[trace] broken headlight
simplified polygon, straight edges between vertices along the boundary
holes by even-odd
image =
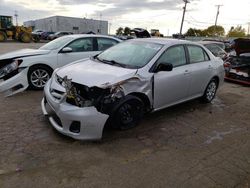
[[[11,63],[7,65],[0,69],[0,79],[6,76],[14,71],[18,69],[19,66],[22,62],[22,60],[18,59],[16,60],[15,60]]]

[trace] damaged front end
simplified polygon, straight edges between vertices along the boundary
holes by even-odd
[[[94,140],[101,139],[104,127],[110,118],[114,115],[116,106],[128,95],[133,91],[139,90],[149,92],[150,90],[149,82],[139,80],[141,79],[135,77],[113,84],[107,83],[97,87],[98,86],[90,87],[74,82],[66,76],[62,78],[55,73],[51,80],[46,85],[44,90],[45,94],[42,104],[43,113],[49,117],[49,121],[55,129],[61,133],[76,139],[83,140]],[[62,88],[66,88],[63,92]]]
[[[19,76],[17,76],[18,74],[22,72],[25,68],[21,68],[19,67],[23,61],[22,59],[7,59],[3,60],[0,60],[0,92],[4,92],[5,96],[9,96],[22,91],[26,89],[28,84],[24,84],[27,83],[27,77],[25,71]]]
[[[65,88],[66,91],[65,100],[67,103],[81,108],[94,106],[98,111],[105,114],[110,115],[111,109],[115,103],[117,103],[121,98],[125,96],[125,92],[123,90],[120,83],[112,86],[104,86],[103,88],[97,87],[90,87],[80,84],[72,82],[72,80],[68,79],[66,75],[64,78],[60,78],[57,74],[56,76],[56,81]]]
[[[22,62],[22,60],[20,59],[9,59],[5,60],[0,60],[0,79],[7,80],[12,77],[18,74],[19,72],[18,70],[19,66]]]

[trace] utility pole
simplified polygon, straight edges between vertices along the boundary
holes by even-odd
[[[250,36],[250,22],[248,22],[248,36]]]
[[[111,29],[112,23],[109,23],[109,36],[111,33]]]
[[[15,9],[15,14],[14,15],[16,19],[16,26],[18,26],[18,14],[16,10]]]
[[[191,3],[187,0],[182,0],[185,2],[185,6],[183,8],[183,15],[181,24],[180,33],[180,37],[182,34],[182,32],[184,20],[186,11],[187,3]]]
[[[102,23],[102,13],[100,13],[99,28],[99,32],[101,35],[101,29],[102,25],[101,21]]]
[[[220,7],[224,5],[215,5],[217,8],[217,12],[216,17],[214,30],[214,34],[216,34],[216,29],[217,25],[218,17],[220,13]]]

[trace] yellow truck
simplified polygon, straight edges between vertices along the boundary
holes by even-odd
[[[10,16],[8,16],[0,15],[0,42],[4,42],[8,39],[10,39],[17,40],[21,42],[28,43],[34,40],[32,36],[32,28],[30,27],[18,26],[14,26],[12,20],[14,19]]]

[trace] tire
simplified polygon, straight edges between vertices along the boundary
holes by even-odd
[[[5,42],[7,40],[7,36],[5,32],[1,31],[0,32],[0,42]]]
[[[34,90],[42,90],[44,87],[47,81],[50,79],[53,72],[54,71],[50,68],[45,66],[39,65],[38,65],[30,68],[28,72],[28,79],[29,87]]]
[[[111,126],[116,129],[125,130],[132,128],[138,125],[143,116],[144,112],[144,105],[141,99],[137,97],[133,96],[127,96],[124,100],[120,101],[119,104],[116,105],[111,116]]]
[[[20,41],[26,43],[30,43],[32,39],[31,35],[27,33],[21,33],[20,36]]]
[[[214,79],[212,79],[207,86],[203,96],[202,97],[202,101],[206,103],[209,103],[215,98],[218,87],[218,81]]]
[[[41,36],[34,34],[32,35],[32,39],[35,43],[40,42],[41,38]]]

